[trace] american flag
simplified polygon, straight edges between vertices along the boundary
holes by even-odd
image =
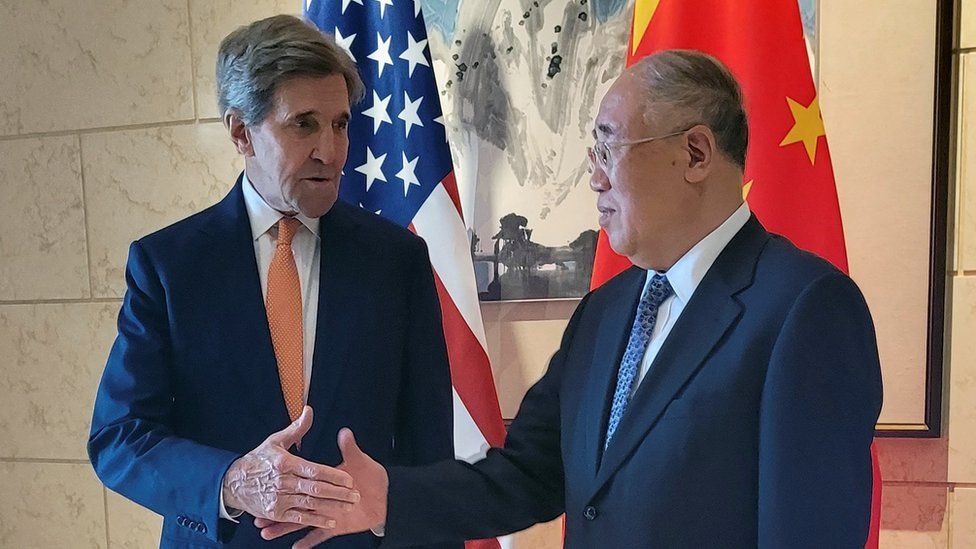
[[[323,32],[334,36],[356,61],[367,91],[364,100],[354,108],[349,128],[350,149],[340,189],[340,198],[369,210],[412,230],[427,241],[440,300],[454,389],[454,449],[458,458],[472,462],[484,456],[489,446],[501,446],[505,434],[491,372],[468,242],[427,39],[427,34],[419,0],[308,0],[304,15]],[[496,540],[476,542],[479,547],[500,547]]]

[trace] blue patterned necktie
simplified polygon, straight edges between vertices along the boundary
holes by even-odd
[[[653,276],[640,299],[628,343],[619,367],[616,386],[606,432],[604,451],[607,448],[622,417],[628,406],[639,367],[642,361],[655,326],[659,307],[667,298],[673,294],[673,290],[666,276],[658,274]]]

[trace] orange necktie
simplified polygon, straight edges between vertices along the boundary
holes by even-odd
[[[278,366],[279,377],[285,402],[290,418],[294,421],[300,414],[303,407],[304,379],[302,301],[300,282],[291,246],[293,236],[300,222],[294,218],[284,217],[278,221],[278,236],[276,248],[268,271],[266,306],[272,342]]]

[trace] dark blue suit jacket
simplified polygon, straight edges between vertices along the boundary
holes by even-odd
[[[872,483],[870,447],[883,393],[874,328],[865,302],[853,281],[822,260],[795,248],[789,241],[768,233],[752,217],[718,257],[685,308],[638,389],[605,454],[602,449],[612,391],[646,272],[633,267],[584,298],[573,316],[544,377],[528,392],[510,429],[504,449],[491,451],[486,459],[471,466],[450,461],[417,469],[391,467],[386,547],[440,540],[490,536],[521,529],[565,512],[567,548],[862,548],[868,532]]]
[[[161,547],[289,547],[296,534],[271,543],[262,540],[247,514],[238,526],[217,517],[222,476],[232,462],[290,423],[279,383],[250,229],[239,178],[231,193],[217,205],[131,244],[126,274],[127,288],[118,323],[119,332],[99,385],[88,450],[95,471],[107,487],[164,516]],[[425,243],[404,229],[340,201],[320,220],[321,256],[319,303],[309,401],[315,412],[313,426],[303,440],[299,456],[334,466],[341,461],[335,437],[342,426],[352,427],[362,448],[385,464],[422,464],[452,457],[452,388],[437,296]],[[366,548],[378,543],[370,533],[335,539],[327,547]]]

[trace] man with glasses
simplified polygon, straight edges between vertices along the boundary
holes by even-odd
[[[644,58],[619,77],[602,101],[588,155],[599,218],[613,248],[636,265],[582,299],[543,378],[526,394],[503,447],[473,465],[449,461],[418,468],[382,467],[359,450],[350,432],[340,433],[340,450],[363,499],[331,531],[317,530],[307,543],[350,531],[385,526],[384,548],[500,535],[566,514],[567,548],[863,547],[868,533],[872,485],[870,447],[881,404],[881,377],[873,323],[857,285],[829,264],[764,230],[740,194],[749,132],[740,89],[732,74],[715,59],[694,51],[668,51]],[[295,527],[261,521],[269,538]]]

